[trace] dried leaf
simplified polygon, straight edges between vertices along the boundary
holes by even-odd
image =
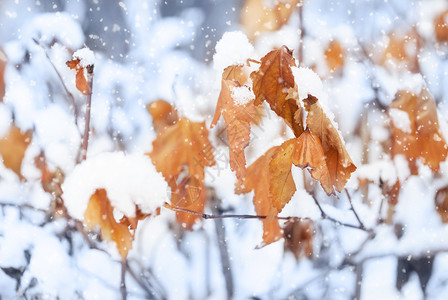
[[[178,175],[187,167],[189,174],[201,181],[204,179],[204,168],[215,164],[213,153],[213,149],[208,139],[208,131],[204,123],[193,122],[186,118],[182,117],[176,124],[167,128],[157,137],[153,143],[153,151],[149,154],[156,168],[168,181],[172,178]]]
[[[415,166],[415,162],[418,158],[424,164],[428,166],[434,173],[438,173],[440,169],[440,163],[445,160],[448,154],[448,147],[439,127],[436,103],[428,90],[425,87],[418,96],[414,94],[403,90],[397,93],[394,100],[389,107],[389,114],[391,109],[398,109],[407,113],[409,120],[409,132],[402,131],[401,124],[395,124],[393,119],[391,123],[391,129],[392,145],[391,150],[392,156],[402,154],[409,160],[412,175],[416,175],[418,171]]]
[[[448,42],[448,10],[446,10],[443,12],[434,19],[434,28],[435,36],[438,42]]]
[[[13,125],[7,135],[0,139],[0,154],[2,158],[4,166],[10,169],[16,173],[21,179],[25,179],[24,178],[21,173],[21,167],[24,156],[28,146],[31,143],[32,137],[31,131],[28,131],[22,134],[21,129]]]
[[[246,171],[246,160],[244,150],[249,144],[250,138],[250,123],[255,121],[257,117],[253,100],[243,104],[239,104],[232,96],[232,88],[239,87],[247,81],[247,76],[243,65],[232,65],[225,69],[222,76],[222,85],[211,127],[216,125],[222,113],[226,126],[227,138],[229,146],[229,161],[231,170],[235,172],[237,178],[241,178],[245,177]]]
[[[381,58],[380,64],[385,65],[390,69],[394,70],[397,69],[405,69],[410,71],[414,73],[419,73],[419,66],[418,59],[419,49],[421,48],[420,37],[418,31],[414,28],[413,28],[405,34],[397,32],[391,32],[388,37],[389,39],[387,46]]]
[[[435,203],[436,209],[441,218],[441,219],[443,223],[447,223],[448,221],[448,186],[447,186],[438,190],[435,196]]]
[[[307,128],[297,140],[296,144],[297,150],[296,148],[297,153],[294,159],[293,163],[297,166],[303,169],[306,168],[310,168],[309,172],[314,179],[319,181],[321,185],[325,191],[328,195],[334,193],[333,184],[332,185],[330,174],[326,162],[326,158],[322,146],[320,139],[315,135]]]
[[[161,132],[153,143],[153,151],[149,154],[157,170],[162,173],[172,190],[171,203],[177,203],[177,207],[190,209],[195,208],[199,209],[198,212],[203,212],[205,198],[204,179],[204,168],[215,164],[213,149],[208,139],[208,132],[204,122],[199,123],[191,121],[183,117],[175,124],[167,128]],[[188,216],[184,213],[178,213],[178,221],[188,229],[192,229],[191,228],[198,216]],[[180,177],[185,178],[179,183],[177,182]],[[195,190],[199,196],[192,195]]]
[[[305,107],[308,112],[306,123],[311,132],[318,137],[321,142],[322,148],[325,155],[325,160],[330,176],[330,187],[325,186],[324,188],[328,195],[329,194],[333,193],[333,187],[339,192],[341,192],[351,175],[356,169],[356,167],[352,161],[340,137],[338,132],[330,120],[325,114],[322,108],[316,98],[310,96],[304,100]]]
[[[78,59],[73,59],[71,60],[66,62],[66,65],[71,69],[77,70],[76,71],[76,86],[79,91],[85,95],[91,94],[91,90],[88,83],[84,73],[85,73],[85,68],[83,68],[80,64],[80,60]]]
[[[198,212],[203,212],[205,204],[206,190],[203,182],[199,180],[192,176],[184,178],[179,184],[172,186],[172,193],[171,204],[174,206]],[[183,228],[187,229],[191,229],[196,222],[201,219],[201,217],[192,213],[182,212],[176,211],[176,219],[178,223],[182,225]]]
[[[340,70],[344,66],[345,60],[345,52],[338,40],[332,40],[329,44],[325,50],[324,54],[326,63],[328,68],[331,72],[336,72]]]
[[[7,58],[5,53],[0,47],[0,102],[3,102],[3,100],[5,93],[5,80],[4,75],[6,67],[7,62]]]
[[[303,125],[301,121],[301,109],[297,104],[296,99],[291,99],[290,89],[295,87],[294,77],[292,73],[291,67],[296,65],[295,61],[292,55],[292,51],[285,46],[272,51],[261,59],[261,64],[258,71],[254,71],[250,76],[253,82],[253,89],[255,96],[254,104],[259,105],[265,100],[268,102],[271,108],[278,116],[282,117],[298,138],[303,131]]]
[[[270,149],[262,156],[249,166],[247,170],[247,175],[245,180],[237,180],[235,192],[238,194],[254,191],[254,196],[253,201],[257,215],[263,215],[268,217],[263,220],[263,242],[260,247],[270,244],[280,239],[283,233],[278,221],[275,217],[279,213],[274,203],[276,200],[275,196],[270,193],[270,187],[272,180],[271,168],[269,166],[273,158],[279,150],[281,146],[275,146]]]
[[[258,36],[261,32],[268,31],[275,31],[279,29],[288,22],[293,12],[297,7],[299,0],[276,0],[274,4],[270,7],[265,7],[265,0],[246,0],[241,13],[241,23],[244,28],[246,33],[251,40]]]
[[[127,225],[115,220],[111,204],[104,189],[97,189],[90,199],[84,215],[84,223],[90,231],[99,225],[101,231],[101,235],[104,240],[116,242],[115,243],[122,259],[126,258],[129,251],[132,247],[133,235],[130,231]]]
[[[314,228],[312,220],[303,219],[301,220],[293,221],[289,221],[285,223],[284,229],[284,236],[285,242],[284,246],[285,250],[292,252],[297,260],[301,258],[302,256],[310,258],[313,254],[313,246]]]
[[[174,106],[167,102],[163,100],[158,100],[152,102],[147,105],[147,109],[150,114],[152,118],[154,129],[157,134],[164,130],[167,127],[175,124],[179,119],[177,112]]]

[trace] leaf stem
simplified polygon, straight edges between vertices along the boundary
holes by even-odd
[[[124,257],[121,262],[121,277],[120,290],[122,298],[122,300],[126,300],[127,298],[127,289],[126,287],[125,278],[127,267],[126,259]]]
[[[89,91],[87,94],[86,110],[85,121],[85,125],[83,138],[81,150],[81,154],[82,160],[85,160],[87,156],[88,143],[90,131],[90,126],[91,104],[92,93],[93,83],[93,78],[94,72],[93,74],[94,66],[90,65],[86,67],[87,73],[87,81],[89,89]]]

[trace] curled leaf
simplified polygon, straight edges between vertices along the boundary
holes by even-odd
[[[156,133],[160,133],[162,131],[167,127],[175,124],[179,119],[178,114],[176,108],[166,101],[162,100],[158,100],[152,102],[147,105],[147,111],[151,114],[152,118],[153,125]]]
[[[285,223],[284,228],[284,236],[285,242],[284,249],[291,252],[298,261],[302,256],[310,258],[313,254],[313,246],[314,228],[312,220],[303,219],[301,220],[293,221],[289,221]]]
[[[26,151],[32,139],[31,131],[29,131],[22,133],[20,129],[14,125],[12,125],[7,135],[0,139],[0,154],[2,158],[4,166],[10,169],[18,175],[21,179],[25,179],[24,178],[21,173],[22,160],[23,160]]]

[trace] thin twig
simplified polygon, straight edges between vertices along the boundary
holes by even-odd
[[[126,275],[127,266],[126,259],[122,259],[121,264],[121,279],[120,288],[122,299],[122,300],[126,300],[127,298],[127,291],[125,279]]]
[[[370,231],[360,226],[355,225],[341,222],[326,214],[325,212],[320,205],[315,197],[313,197],[313,199],[321,213],[321,218],[329,220],[339,225],[356,229],[358,229],[368,232]]]
[[[249,215],[245,214],[241,215],[234,214],[224,215],[212,215],[191,210],[183,208],[173,206],[167,203],[165,203],[164,207],[173,211],[185,212],[200,216],[205,219],[224,219],[228,218],[243,219],[267,219],[269,216],[257,215]],[[322,218],[333,222],[339,225],[369,232],[372,231],[365,228],[362,228],[359,226],[339,221],[327,215],[323,210],[318,202],[314,199],[321,213]],[[288,217],[274,216],[273,218],[278,220],[295,221],[307,220],[311,220],[310,218],[289,216]]]
[[[93,78],[94,72],[93,74],[94,67],[93,65],[89,65],[86,69],[87,69],[87,81],[89,89],[89,91],[87,94],[86,112],[85,119],[85,125],[83,138],[81,151],[82,159],[83,160],[85,160],[87,156],[88,143],[90,131],[90,126],[91,104],[92,93],[93,83]]]
[[[348,198],[350,205],[351,209],[355,216],[358,221],[361,228],[364,229],[366,228],[362,221],[360,220],[359,216],[354,208],[351,197],[347,189],[345,187],[344,190]]]
[[[71,101],[74,111],[75,123],[77,126],[78,111],[75,99],[73,95],[68,89],[61,75],[54,64],[49,56],[47,51],[45,47],[42,46],[38,40],[33,38],[33,40],[38,46],[42,48],[47,58],[57,75],[66,93]]]
[[[304,43],[305,31],[304,27],[303,8],[303,4],[304,6],[303,0],[300,2],[298,9],[300,25],[299,31],[300,29],[299,39],[298,56],[299,64],[302,65],[303,65],[303,61]]]
[[[45,213],[47,213],[47,210],[45,209],[38,208],[26,203],[24,204],[6,203],[0,202],[0,206],[5,207],[13,207],[21,209],[23,209],[23,208],[37,211]]]
[[[126,262],[126,266],[127,270],[131,276],[140,287],[145,291],[148,298],[152,298],[154,296],[152,290],[151,292],[151,288],[146,285],[141,279],[140,276],[138,276],[130,266],[127,260]]]

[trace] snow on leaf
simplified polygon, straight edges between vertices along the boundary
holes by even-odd
[[[250,76],[253,82],[253,89],[255,96],[255,105],[259,105],[265,100],[268,102],[271,108],[278,116],[282,117],[298,138],[303,131],[303,125],[299,116],[301,113],[301,109],[297,104],[296,99],[290,99],[290,89],[295,87],[295,82],[291,67],[296,65],[295,60],[292,55],[292,51],[283,45],[281,48],[271,51],[261,59],[261,64],[258,71],[254,71]]]
[[[213,152],[213,148],[208,139],[208,131],[205,126],[205,122],[193,122],[186,118],[182,117],[177,123],[167,128],[159,134],[153,143],[153,150],[149,155],[157,169],[164,177],[172,189],[171,204],[178,203],[180,208],[186,208],[191,207],[190,201],[198,202],[194,206],[199,209],[199,212],[203,212],[205,196],[203,196],[204,190],[205,167],[213,166],[215,163]],[[185,225],[186,229],[190,229],[195,222],[184,220],[195,220],[200,218],[197,216],[189,216],[189,213],[179,212],[177,214],[179,223]],[[196,197],[187,196],[186,193],[191,191],[196,188],[200,196]],[[187,188],[187,183],[177,182],[181,174],[188,178],[189,183]]]
[[[3,163],[5,167],[10,169],[18,175],[21,179],[25,179],[24,178],[21,173],[22,161],[24,157],[26,151],[28,147],[31,142],[32,136],[31,132],[29,131],[22,133],[20,129],[13,124],[10,129],[6,136],[0,139],[0,155],[2,158]]]
[[[331,121],[325,114],[317,98],[311,96],[304,100],[305,107],[308,112],[306,123],[311,132],[320,139],[325,157],[326,163],[330,176],[330,189],[325,188],[326,192],[333,190],[333,186],[338,192],[341,192],[351,175],[356,169],[356,167],[352,161],[337,130],[333,125]]]
[[[93,73],[93,58],[89,57],[94,55],[91,50],[87,49],[92,54],[79,53],[77,52],[83,50],[83,48],[74,53],[72,60],[66,62],[66,65],[71,69],[76,70],[76,87],[82,94],[87,95],[92,93],[91,88],[88,83],[84,72]],[[84,56],[80,55],[83,54]],[[87,58],[83,57],[86,56]]]
[[[277,219],[275,219],[279,212],[274,204],[276,200],[276,195],[272,195],[270,191],[272,176],[270,165],[273,158],[280,149],[280,146],[275,146],[270,149],[247,168],[247,176],[243,179],[239,179],[236,184],[235,192],[238,194],[247,193],[254,191],[254,196],[253,201],[257,215],[263,215],[268,217],[262,220],[263,224],[263,242],[260,247],[264,246],[279,240],[282,236],[283,232]]]
[[[222,85],[218,100],[214,117],[212,121],[211,127],[215,126],[222,114],[224,118],[226,126],[227,138],[229,146],[229,161],[231,169],[236,173],[237,178],[243,178],[246,173],[246,160],[244,150],[249,144],[250,138],[250,123],[256,119],[256,113],[253,101],[249,101],[244,104],[240,104],[233,97],[232,89],[240,86],[247,81],[247,76],[243,65],[232,65],[225,69],[222,76]]]
[[[122,259],[126,258],[129,251],[132,247],[133,235],[126,224],[116,221],[113,212],[113,208],[107,196],[106,190],[102,189],[97,189],[90,199],[84,215],[84,223],[90,231],[99,225],[101,232],[101,237],[105,240],[115,242]]]
[[[252,39],[256,38],[261,32],[268,31],[274,31],[279,29],[288,22],[293,12],[298,4],[299,0],[276,0],[272,6],[273,7],[267,7],[264,0],[246,0],[243,6],[241,17],[241,23],[249,37]]]
[[[408,160],[412,175],[419,173],[414,162],[418,159],[424,164],[428,166],[434,173],[438,173],[440,168],[440,163],[445,160],[448,154],[448,147],[439,127],[436,104],[433,98],[427,89],[423,88],[420,94],[416,94],[402,90],[396,93],[394,101],[389,105],[389,115],[393,116],[392,112],[396,109],[404,112],[408,115],[410,124],[407,126],[411,129],[407,132],[402,130],[402,124],[396,124],[396,118],[392,118],[391,127],[392,149],[391,147],[392,157],[402,153]]]
[[[154,129],[157,134],[164,130],[167,127],[175,124],[179,120],[177,111],[174,106],[167,102],[163,100],[157,100],[148,104],[146,108],[152,117],[152,121],[153,123]]]

